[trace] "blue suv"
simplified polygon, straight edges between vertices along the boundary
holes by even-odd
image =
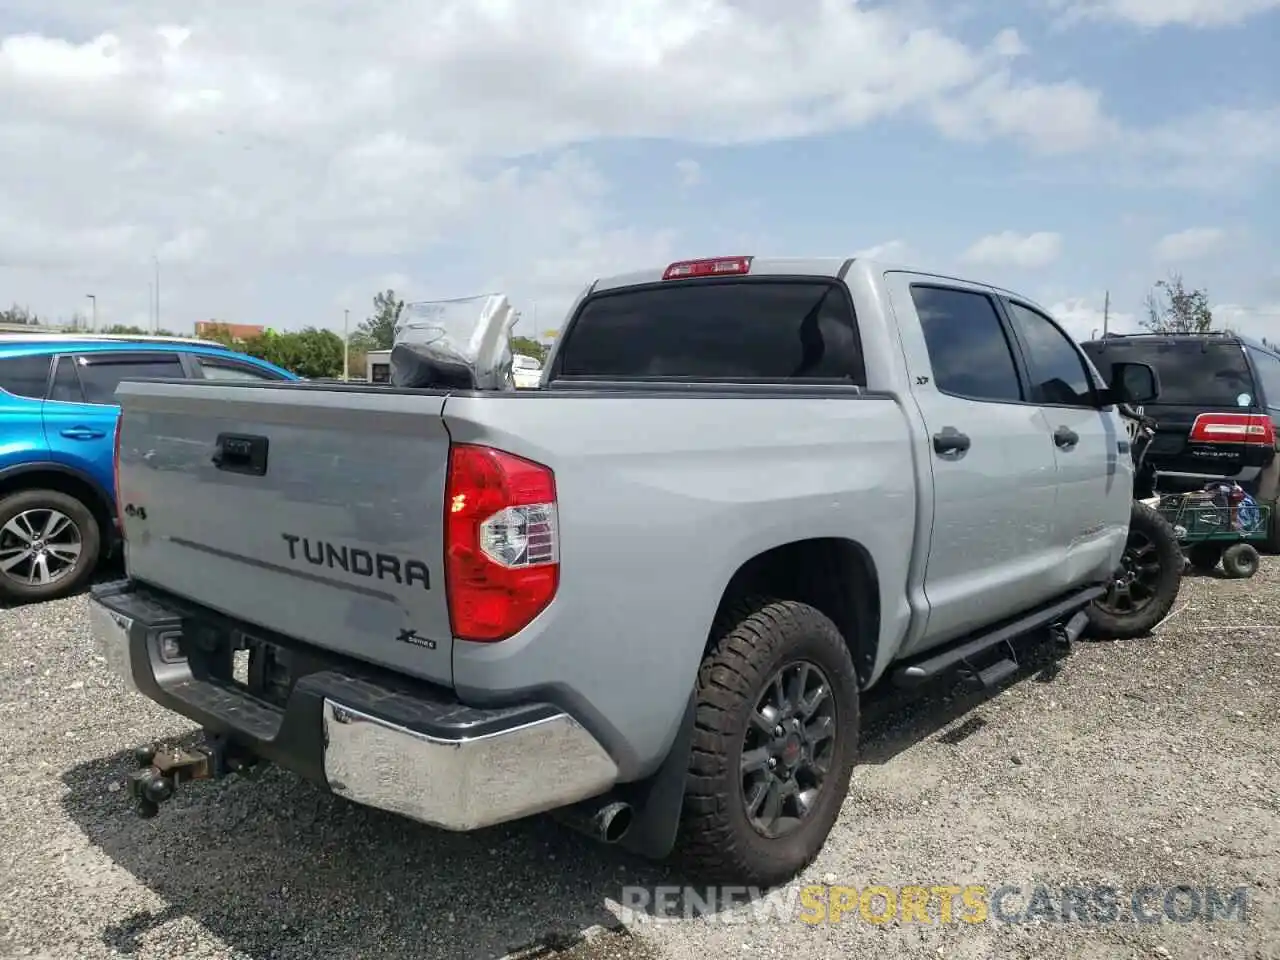
[[[175,338],[0,335],[0,601],[31,602],[55,599],[77,591],[117,546],[114,470],[114,438],[118,409],[113,395],[121,380],[176,378],[244,380],[300,380],[298,376],[264,361],[228,350],[211,342]]]

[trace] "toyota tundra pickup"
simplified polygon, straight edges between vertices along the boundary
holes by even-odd
[[[342,797],[447,830],[466,831],[550,811],[602,838],[655,858],[679,854],[687,875],[766,885],[788,880],[816,856],[835,822],[857,760],[861,692],[886,681],[907,687],[956,670],[979,684],[997,684],[1015,672],[1013,638],[1047,629],[1069,643],[1123,575],[1134,475],[1117,403],[1145,403],[1159,390],[1149,365],[1116,363],[1106,385],[1074,341],[1032,300],[984,284],[857,260],[721,257],[593,281],[574,304],[536,390],[441,389],[319,383],[131,381],[118,387],[117,482],[128,578],[92,591],[92,629],[108,660],[135,691],[196,722],[208,735],[201,747],[143,747],[131,791],[140,813],[153,816],[179,783],[274,761]]]

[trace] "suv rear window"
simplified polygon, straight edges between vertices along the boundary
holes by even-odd
[[[45,395],[51,359],[48,354],[0,358],[0,388],[14,396],[36,399],[43,399]]]
[[[1111,364],[1116,361],[1147,362],[1157,370],[1160,380],[1160,396],[1151,406],[1170,405],[1209,407],[1249,406],[1257,402],[1256,391],[1243,349],[1238,343],[1207,343],[1199,338],[1186,340],[1110,343],[1090,342],[1083,347],[1106,382],[1110,382]],[[1241,405],[1240,398],[1247,395],[1247,401]]]
[[[729,380],[802,380],[839,379],[860,385],[865,383],[864,365],[852,309],[841,285],[816,280],[756,280],[670,283],[603,293],[587,300],[567,333],[557,363],[559,376],[608,380],[649,379]]]

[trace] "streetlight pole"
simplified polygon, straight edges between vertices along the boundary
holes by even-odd
[[[91,331],[96,332],[98,326],[96,294],[87,294],[86,296],[91,302],[92,308]]]
[[[161,312],[160,311],[160,271],[158,254],[154,256],[155,284],[155,328],[154,332],[158,334],[160,327]]]
[[[343,380],[348,382],[349,378],[349,309],[344,309],[344,333],[343,337],[344,345]]]

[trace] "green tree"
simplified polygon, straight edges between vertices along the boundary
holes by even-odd
[[[1187,289],[1180,274],[1174,273],[1166,280],[1158,281],[1148,295],[1146,300],[1147,318],[1142,321],[1142,326],[1153,332],[1164,333],[1204,333],[1211,330],[1214,322],[1206,291],[1202,289]]]
[[[389,289],[374,296],[374,314],[361,323],[351,338],[352,346],[363,351],[392,349],[395,327],[401,316],[405,306],[404,300],[396,297],[394,290]]]
[[[26,308],[15,303],[8,309],[0,310],[0,323],[18,325],[36,325],[40,323],[39,317]]]
[[[512,352],[536,358],[540,363],[544,362],[549,351],[548,346],[532,338],[521,336],[513,336],[512,341]]]

